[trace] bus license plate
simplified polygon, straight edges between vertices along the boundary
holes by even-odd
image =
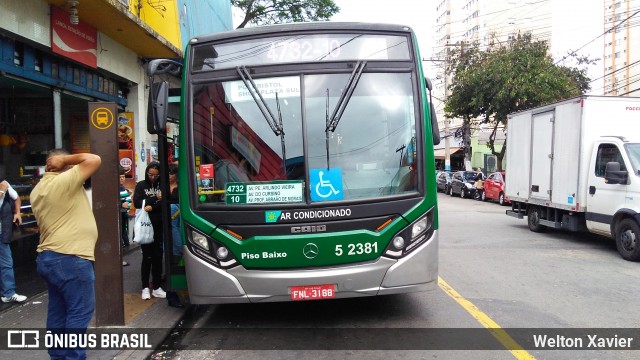
[[[313,300],[334,298],[336,293],[334,284],[324,284],[322,285],[298,286],[294,286],[290,288],[290,292],[291,300],[297,301],[302,300]]]

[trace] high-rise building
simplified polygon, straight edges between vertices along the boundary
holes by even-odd
[[[487,44],[491,41],[496,42],[508,41],[519,33],[531,32],[534,38],[540,40],[551,40],[552,34],[552,0],[531,1],[527,0],[509,0],[503,1],[481,0],[441,0],[436,4],[433,58],[442,60],[435,66],[436,72],[434,79],[435,96],[439,99],[446,99],[448,92],[447,87],[451,80],[448,60],[453,47],[462,42],[478,42],[481,46]],[[445,129],[444,105],[436,103],[440,129]],[[450,128],[461,126],[461,120],[451,119]]]
[[[503,43],[522,33],[531,33],[534,40],[548,41],[549,52],[557,65],[587,69],[587,76],[592,79],[590,94],[609,95],[601,85],[604,79],[602,70],[603,64],[603,33],[617,16],[619,22],[630,16],[628,24],[608,36],[610,44],[605,53],[611,59],[605,59],[605,73],[624,67],[638,60],[640,50],[636,46],[633,50],[632,33],[637,31],[640,15],[633,16],[640,7],[640,0],[508,0],[497,1],[489,0],[438,0],[435,5],[434,20],[432,81],[434,88],[433,95],[441,133],[446,137],[445,148],[452,150],[437,149],[436,160],[448,159],[460,146],[465,148],[473,166],[479,166],[486,162],[488,151],[484,140],[487,136],[477,129],[471,129],[471,138],[466,131],[466,142],[461,138],[454,138],[452,133],[463,125],[461,119],[449,119],[444,116],[444,104],[449,94],[448,87],[451,83],[452,75],[450,66],[451,52],[462,42],[477,42],[481,47],[492,43]],[[633,67],[629,66],[628,73],[617,72],[607,81],[611,90],[615,81],[620,87],[623,80],[630,84],[627,90],[618,93],[633,91]],[[595,65],[580,64],[574,55],[596,61]],[[603,6],[607,8],[609,23],[604,25]],[[620,58],[616,64],[611,63],[616,56]],[[617,45],[614,52],[611,44],[625,44]],[[640,76],[636,75],[636,81],[640,80]],[[462,156],[459,150],[456,156]],[[448,168],[448,161],[443,167]],[[639,64],[635,74],[640,70]],[[456,163],[463,161],[458,158]]]
[[[640,0],[604,0],[604,22],[605,26],[604,37],[604,57],[603,66],[604,74],[602,87],[604,95],[618,96],[640,96],[640,48],[637,43],[640,39]]]

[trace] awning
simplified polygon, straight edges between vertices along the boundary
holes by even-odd
[[[445,153],[446,149],[437,149],[435,150],[434,151],[434,155],[435,159],[445,159]],[[458,147],[450,147],[449,151],[450,155],[452,155],[461,149]]]

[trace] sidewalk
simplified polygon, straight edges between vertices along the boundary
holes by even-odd
[[[165,299],[141,300],[140,273],[141,252],[138,246],[133,245],[125,253],[124,258],[130,265],[123,268],[123,280],[125,323],[124,328],[137,329],[152,329],[166,336],[182,317],[186,309],[169,307]],[[45,329],[48,300],[45,283],[35,272],[35,263],[30,266],[26,264],[16,271],[18,292],[28,296],[27,300],[20,304],[4,304],[0,309],[0,330],[5,331],[13,329]],[[87,350],[87,359],[146,359],[154,350]],[[16,350],[10,349],[4,352],[2,358],[33,360],[50,358],[45,350]],[[96,296],[99,296],[100,290],[96,288]],[[93,320],[90,327],[95,327]],[[1,344],[3,348],[7,345]]]

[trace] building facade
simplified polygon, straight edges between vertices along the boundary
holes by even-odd
[[[226,0],[195,1],[191,0],[152,2],[141,0],[26,0],[22,1],[0,0],[0,53],[0,176],[14,180],[30,175],[38,175],[43,165],[42,155],[51,148],[64,148],[73,152],[88,151],[87,103],[93,101],[116,102],[121,113],[122,137],[128,137],[127,144],[121,145],[131,151],[132,171],[128,176],[134,182],[145,166],[134,166],[148,161],[154,152],[155,138],[146,133],[147,81],[145,65],[151,58],[182,58],[186,41],[197,34],[232,29],[230,2]]]
[[[155,58],[182,59],[186,40],[200,33],[231,30],[231,8],[229,0],[170,0],[164,1],[124,0],[0,0],[0,126],[0,179],[8,179],[19,191],[27,205],[30,190],[44,172],[46,153],[53,148],[64,148],[72,153],[85,152],[90,150],[88,102],[115,102],[118,110],[118,140],[121,164],[127,170],[127,187],[133,188],[136,180],[144,178],[145,165],[157,156],[157,137],[147,133],[146,124],[148,91],[147,62]]]

